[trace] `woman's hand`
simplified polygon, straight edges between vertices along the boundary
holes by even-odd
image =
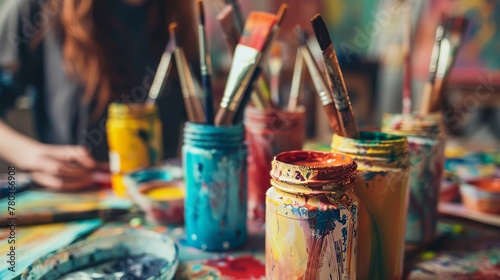
[[[38,144],[30,160],[24,168],[31,171],[33,181],[43,186],[54,189],[61,190],[74,190],[90,186],[93,184],[92,172],[96,166],[95,161],[83,146],[58,145]]]
[[[95,161],[83,146],[59,145],[43,144],[14,130],[6,124],[0,118],[0,157],[13,164],[18,169],[31,172],[33,180],[40,185],[51,188],[61,190],[73,190],[89,186],[93,184],[92,172],[96,167]]]

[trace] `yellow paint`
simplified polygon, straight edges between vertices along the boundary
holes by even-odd
[[[160,188],[155,188],[147,192],[146,191],[146,195],[156,200],[175,200],[184,198],[184,192],[180,189],[176,187],[158,187]]]
[[[126,189],[123,180],[123,174],[137,169],[146,168],[151,166],[160,164],[162,157],[162,149],[161,124],[154,107],[147,107],[135,105],[112,103],[109,107],[109,117],[106,125],[107,129],[107,134],[110,157],[110,171],[112,175],[112,186],[116,193],[121,196],[126,196]],[[151,159],[152,150],[155,158]],[[148,136],[150,139],[143,139]]]

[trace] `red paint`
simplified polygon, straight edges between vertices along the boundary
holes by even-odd
[[[290,112],[283,112],[276,110],[271,110],[261,111],[251,108],[245,111],[246,132],[246,136],[248,151],[248,208],[249,220],[265,221],[265,195],[270,186],[271,177],[269,172],[272,168],[271,163],[275,155],[283,151],[298,150],[302,148],[305,135],[304,117],[304,113]]]
[[[213,260],[207,260],[204,264],[211,267],[218,269],[222,277],[231,277],[235,279],[257,279],[265,277],[265,264],[258,260],[252,255],[247,255],[234,258],[230,256],[224,258]]]
[[[474,180],[467,182],[470,184],[475,186],[479,189],[483,191],[489,192],[500,193],[500,179],[498,178],[482,178],[480,179]]]

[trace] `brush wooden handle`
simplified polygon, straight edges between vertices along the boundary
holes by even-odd
[[[327,115],[329,122],[329,123],[335,134],[337,134],[341,136],[345,136],[343,133],[340,123],[337,110],[334,103],[329,103],[331,104],[323,105],[323,107]]]
[[[427,81],[424,86],[422,97],[422,102],[420,108],[420,115],[425,116],[430,112],[430,104],[433,90],[433,86],[431,82]]]
[[[206,118],[205,116],[203,107],[199,99],[195,96],[190,96],[190,102],[192,105],[192,106],[194,113],[194,117],[193,122],[196,123],[206,123]]]
[[[234,116],[234,112],[226,108],[224,108],[220,107],[215,118],[215,125],[218,126],[229,126],[233,123],[232,122]]]

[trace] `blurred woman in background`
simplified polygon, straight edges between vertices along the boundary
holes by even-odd
[[[91,174],[99,162],[107,161],[108,152],[105,126],[107,107],[110,102],[144,102],[162,53],[168,39],[168,23],[177,21],[180,27],[181,41],[192,47],[197,40],[192,1],[154,0],[17,0],[0,3],[0,156],[20,169],[30,171],[34,182],[47,187],[61,189],[77,189],[93,184]],[[183,105],[178,82],[170,79],[163,94],[158,101],[159,114],[163,124],[164,153],[166,157],[176,157],[181,121],[184,117]],[[12,129],[2,120],[7,110],[14,105],[16,99],[28,91],[33,94],[33,111],[38,140],[32,139]],[[188,59],[196,59],[196,49],[185,48]]]

